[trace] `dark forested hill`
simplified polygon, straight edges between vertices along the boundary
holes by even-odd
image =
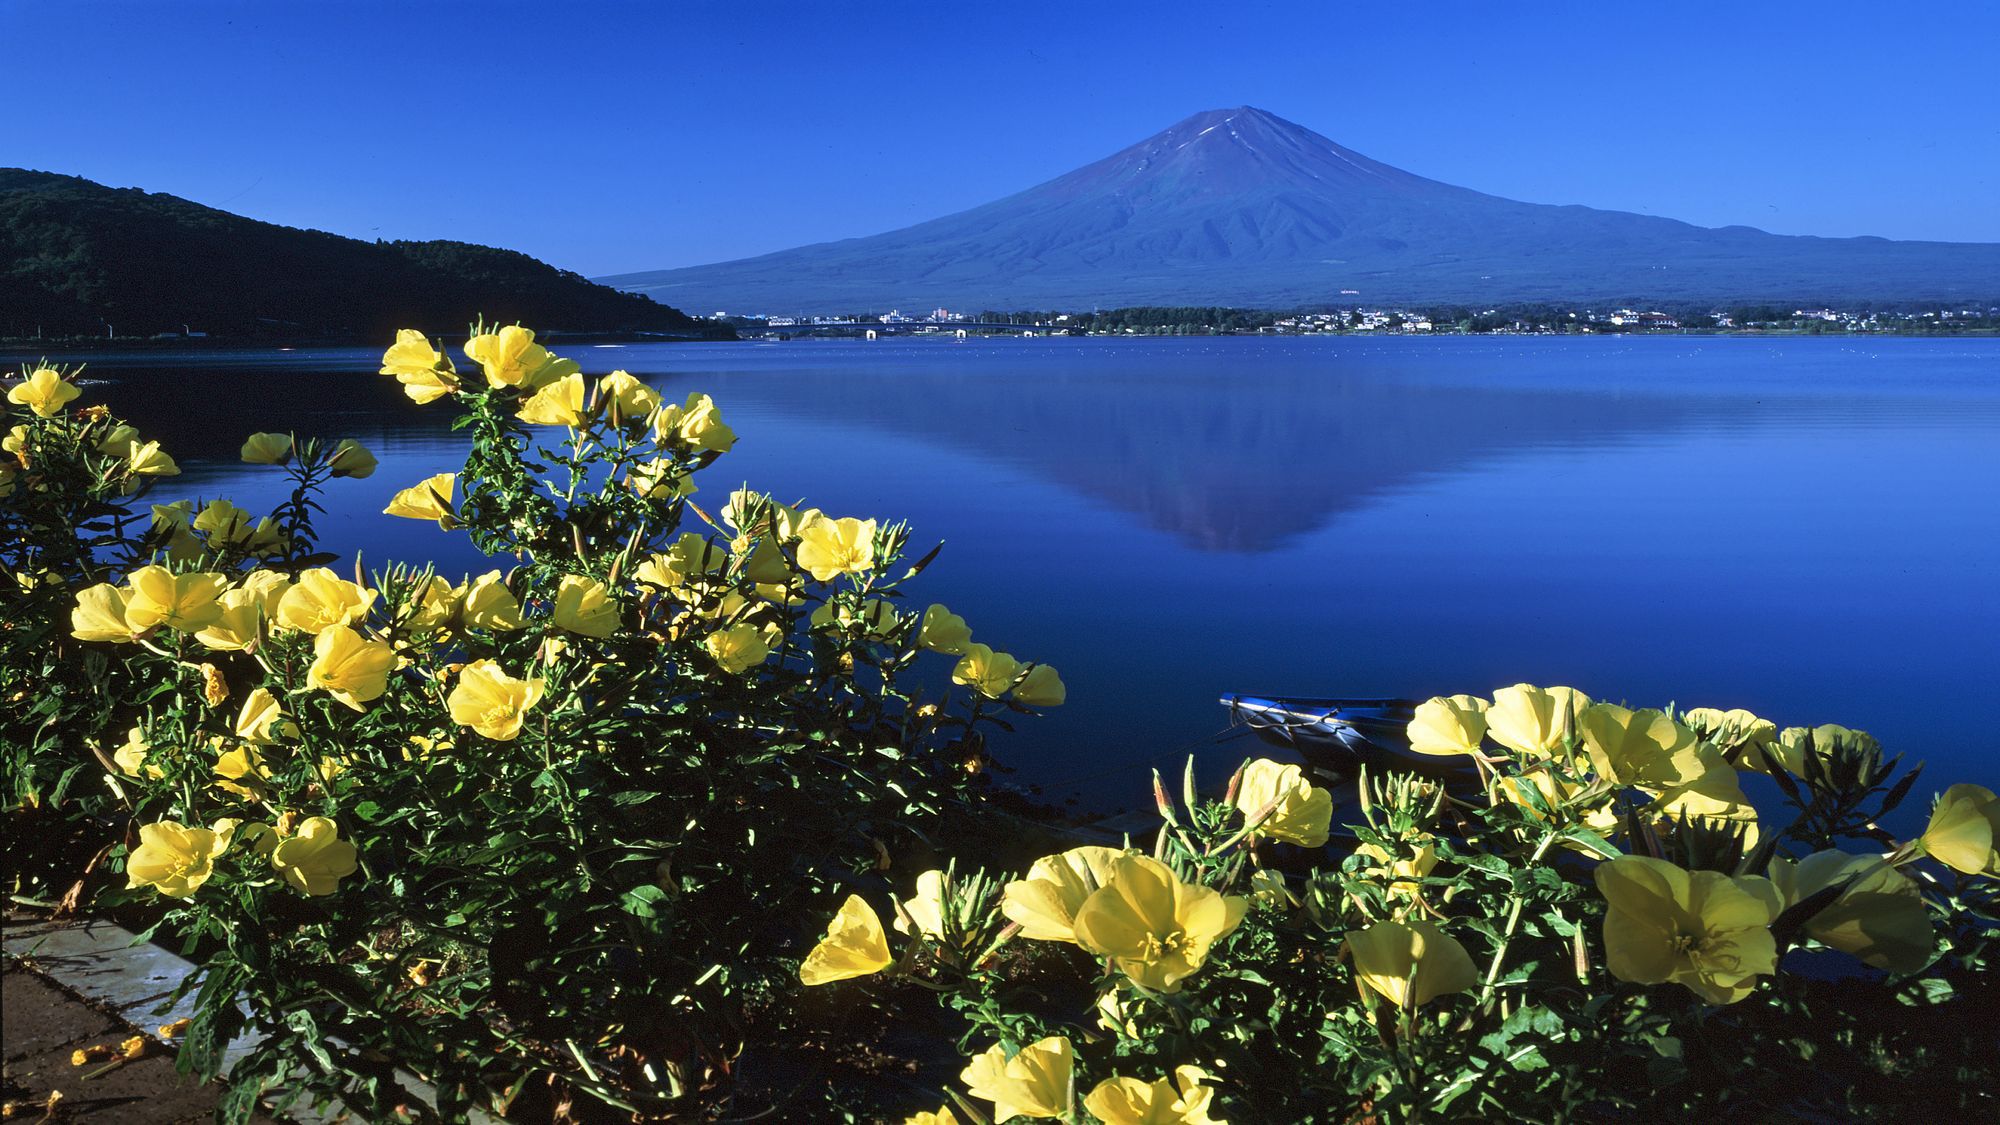
[[[1783,236],[1743,227],[1708,229],[1665,218],[1581,207],[1522,203],[1427,179],[1376,161],[1263,110],[1242,107],[1204,112],[1090,166],[985,206],[883,234],[803,247],[744,260],[603,278],[622,289],[744,313],[832,312],[859,309],[1076,309],[1140,305],[1228,305],[1263,309],[1380,301],[1493,305],[1526,301],[1787,301],[1916,300],[1981,303],[2000,298],[2000,245]]]
[[[187,329],[219,336],[382,338],[400,326],[461,333],[473,318],[571,332],[654,332],[681,335],[728,335],[730,331],[635,294],[620,293],[517,252],[457,242],[369,242],[255,221],[165,194],[110,188],[81,178],[18,169],[0,169],[0,336],[90,334],[145,335]]]

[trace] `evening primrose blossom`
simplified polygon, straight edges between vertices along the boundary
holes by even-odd
[[[453,500],[456,489],[456,473],[440,473],[432,476],[414,486],[398,491],[384,510],[384,514],[405,518],[435,520],[441,529],[449,531],[458,526]]]
[[[1110,959],[1115,966],[1140,986],[1161,992],[1177,992],[1183,979],[1199,969],[1213,944],[1234,930],[1247,910],[1247,900],[1181,881],[1171,868],[1148,857],[1127,855],[1112,862],[1109,882],[1086,899],[1076,914],[1074,928],[1079,946]]]
[[[724,671],[732,675],[740,675],[765,661],[770,652],[770,646],[763,632],[755,626],[747,623],[741,623],[711,634],[703,640],[703,648]]]
[[[357,479],[364,479],[372,475],[378,465],[378,461],[372,453],[354,439],[341,439],[327,462],[333,476]]]
[[[952,682],[974,688],[978,693],[997,700],[1008,691],[1019,674],[1020,664],[1010,654],[995,651],[985,644],[971,643],[952,671]]]
[[[1234,804],[1247,820],[1269,807],[1271,811],[1252,831],[1255,835],[1307,847],[1323,846],[1328,837],[1332,812],[1332,795],[1329,790],[1312,785],[1305,779],[1299,766],[1258,758],[1244,768]]]
[[[1779,856],[1772,859],[1768,871],[1787,909],[1837,884],[1846,883],[1845,889],[1804,923],[1804,932],[1816,942],[1852,955],[1871,966],[1905,974],[1917,971],[1928,963],[1935,944],[1935,929],[1917,884],[1893,868],[1880,855],[1859,855],[1827,849],[1794,862]]]
[[[544,681],[538,677],[515,678],[489,658],[468,663],[461,671],[458,682],[447,699],[447,707],[453,721],[496,741],[510,741],[518,737],[527,711],[539,703],[544,691]]]
[[[398,330],[396,342],[384,354],[380,374],[393,375],[403,386],[406,395],[418,404],[424,404],[457,390],[459,386],[454,367],[448,357],[432,345],[422,333],[411,329]]]
[[[1045,664],[1034,664],[1013,688],[1013,699],[1024,705],[1038,707],[1052,707],[1062,705],[1066,700],[1066,687],[1055,667]]]
[[[875,566],[874,541],[877,529],[876,521],[851,518],[832,519],[820,517],[802,529],[797,554],[799,565],[820,582],[829,582],[841,575],[866,573]]]
[[[1054,1035],[1025,1046],[1010,1058],[999,1043],[972,1059],[960,1075],[972,1095],[994,1103],[994,1120],[1001,1123],[1018,1116],[1042,1119],[1067,1117],[1071,1110],[1074,1051],[1068,1038]]]
[[[137,569],[128,577],[124,619],[134,634],[163,626],[189,632],[197,631],[213,623],[223,611],[217,600],[228,586],[228,578],[220,573],[196,572],[176,575],[163,566],[151,565]]]
[[[9,401],[26,407],[42,418],[53,417],[81,393],[77,387],[65,380],[59,372],[52,368],[42,367],[36,369],[25,379],[9,390],[7,396]]]
[[[611,599],[605,584],[595,579],[568,573],[560,578],[551,620],[555,626],[569,632],[599,638],[608,638],[616,631],[619,621],[619,605]]]
[[[1149,1083],[1134,1078],[1114,1077],[1100,1082],[1084,1099],[1084,1107],[1106,1125],[1229,1125],[1225,1120],[1211,1117],[1208,1111],[1215,1091],[1203,1084],[1208,1076],[1198,1067],[1184,1065],[1176,1068],[1171,1080],[1165,1076]]]
[[[339,880],[358,870],[358,850],[352,843],[339,838],[337,825],[329,818],[314,816],[301,821],[292,835],[279,840],[269,856],[270,864],[288,884],[310,896],[323,896],[335,892]]]
[[[1497,742],[1519,754],[1546,759],[1561,750],[1574,735],[1575,717],[1592,703],[1591,699],[1571,687],[1541,688],[1523,683],[1495,691],[1492,702],[1486,711],[1487,733]]]
[[[1434,697],[1418,706],[1406,729],[1411,751],[1428,755],[1468,755],[1478,753],[1488,725],[1486,714],[1489,704],[1481,698],[1463,694],[1446,697]]]
[[[467,627],[496,631],[510,631],[524,628],[526,623],[521,613],[520,603],[505,583],[500,571],[496,569],[469,580],[459,598],[461,619]]]
[[[388,674],[396,661],[394,650],[386,643],[368,640],[347,625],[335,624],[320,631],[314,640],[315,660],[307,672],[308,687],[327,691],[336,700],[356,711],[365,710],[364,704],[380,697],[386,690]]]
[[[1479,984],[1479,974],[1464,946],[1427,920],[1386,920],[1346,935],[1345,946],[1353,960],[1357,987],[1365,993],[1372,991],[1399,1008],[1416,1008],[1440,996],[1463,992]]]
[[[1782,909],[1782,899],[1770,880],[1759,877],[1732,876],[1706,870],[1686,871],[1667,861],[1641,856],[1623,856],[1601,863],[1594,871],[1595,882],[1610,906],[1603,927],[1608,969],[1618,979],[1646,984],[1679,982],[1713,1004],[1730,1004],[1750,994],[1756,977],[1776,971],[1776,945],[1768,926]]]
[[[214,859],[226,851],[230,838],[226,822],[218,823],[220,830],[186,826],[176,821],[164,820],[140,826],[138,830],[140,842],[127,858],[128,889],[151,885],[158,893],[171,898],[184,899],[192,895],[212,875]]]
[[[515,387],[532,390],[578,369],[573,362],[559,359],[535,342],[535,332],[519,326],[507,326],[469,338],[464,347],[466,356],[480,365],[489,386],[494,388]]]
[[[1001,908],[1003,915],[1020,926],[1022,938],[1075,943],[1074,918],[1086,899],[1110,880],[1112,865],[1126,853],[1115,848],[1087,845],[1036,860],[1023,879],[1009,882],[1004,886]]]
[[[126,622],[127,593],[108,583],[101,583],[79,591],[71,616],[71,636],[84,641],[106,641],[116,643],[129,643],[133,641],[133,630]]]
[[[952,612],[943,604],[933,604],[926,609],[922,617],[917,640],[921,647],[934,651],[954,655],[963,655],[971,643],[972,633],[964,618]]]
[[[541,387],[520,408],[517,415],[521,420],[532,424],[570,427],[574,428],[583,426],[587,419],[585,403],[585,383],[580,373],[570,373]]]
[[[830,922],[824,937],[806,956],[799,970],[801,982],[808,987],[878,973],[894,963],[880,919],[864,899],[851,893]]]
[[[240,451],[240,458],[244,463],[253,464],[282,465],[290,459],[293,451],[293,439],[290,435],[270,432],[258,432],[250,435],[243,444]]]
[[[1990,789],[1976,784],[1960,783],[1951,786],[1938,798],[1925,831],[1916,843],[1920,850],[1955,870],[1970,875],[2000,875],[2000,798]]]
[[[305,570],[278,599],[275,618],[281,627],[317,636],[330,626],[359,624],[366,618],[377,597],[377,593],[341,578],[331,570],[323,567]]]

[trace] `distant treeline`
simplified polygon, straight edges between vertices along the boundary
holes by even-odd
[[[475,316],[577,333],[657,333],[686,336],[733,336],[732,330],[638,296],[601,286],[517,252],[453,241],[369,242],[251,220],[169,195],[106,187],[81,178],[17,169],[0,169],[0,336],[143,336],[186,332],[221,337],[384,339],[403,326],[440,334],[463,332]]]

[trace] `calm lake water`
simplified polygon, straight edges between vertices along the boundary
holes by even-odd
[[[995,744],[1022,780],[1099,803],[1144,800],[1146,764],[1177,768],[1180,750],[1224,725],[1219,693],[1422,696],[1561,682],[1635,705],[1747,707],[1784,725],[1840,722],[1932,764],[1920,795],[1957,780],[2000,781],[1993,732],[2000,691],[2000,340],[1366,338],[749,342],[561,348],[593,374],[625,367],[673,397],[708,391],[742,439],[704,478],[704,497],[718,502],[738,481],[839,514],[911,519],[918,551],[941,538],[945,553],[912,590],[964,613],[981,640],[1060,667],[1071,701]],[[334,482],[323,538],[361,548],[369,560],[439,558],[448,572],[478,565],[461,536],[378,514],[393,491],[461,462],[446,406],[415,407],[374,371],[380,350],[92,356],[87,402],[107,400],[177,456],[186,471],[153,498],[224,495],[253,510],[278,500],[280,475],[236,462],[242,436],[261,428],[359,438],[382,459],[372,479]],[[1250,745],[1208,750],[1222,772]]]

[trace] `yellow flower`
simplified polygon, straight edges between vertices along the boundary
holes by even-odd
[[[601,403],[608,409],[614,425],[623,425],[631,421],[646,419],[661,406],[662,400],[659,394],[640,380],[623,370],[615,370],[598,381],[598,390]]]
[[[419,587],[411,588],[401,624],[414,634],[432,633],[447,628],[454,617],[462,611],[461,592],[440,576],[433,574]]]
[[[354,439],[341,439],[328,461],[332,476],[356,479],[364,479],[372,475],[378,465],[378,461],[372,453]]]
[[[358,870],[358,851],[352,843],[339,839],[337,825],[329,818],[314,816],[300,822],[294,834],[279,841],[270,854],[270,863],[285,880],[297,889],[311,896],[324,896],[334,892],[340,879]]]
[[[496,741],[510,741],[518,737],[526,712],[534,707],[543,696],[544,682],[540,677],[514,678],[492,660],[482,659],[465,666],[447,701],[449,713],[454,721]]]
[[[1781,857],[1772,859],[1769,871],[1786,909],[1836,884],[1853,881],[1831,902],[1804,923],[1805,934],[1820,943],[1854,956],[1867,964],[1901,974],[1913,973],[1927,964],[1935,946],[1935,934],[1930,915],[1916,884],[1875,855],[1853,855],[1830,849],[1806,857],[1795,864]]]
[[[1711,749],[1705,757],[1696,734],[1658,710],[1646,709],[1634,711],[1613,704],[1599,703],[1586,708],[1577,719],[1585,748],[1599,774],[1620,784],[1657,790],[1691,784],[1712,768],[1728,769],[1727,764]]]
[[[721,668],[733,675],[739,675],[763,662],[769,656],[770,648],[764,635],[755,625],[742,623],[709,635],[703,642],[703,647]]]
[[[1811,745],[1825,763],[1829,755],[1859,752],[1880,752],[1880,743],[1868,733],[1832,724],[1824,724],[1814,728],[1787,728],[1779,733],[1775,743],[1767,748],[1784,769],[1793,774],[1804,776],[1807,745]],[[1752,754],[1744,760],[1745,767],[1768,773],[1763,754]]]
[[[585,409],[585,383],[580,373],[571,373],[542,387],[524,402],[517,414],[521,420],[532,424],[577,427],[584,425],[587,417]]]
[[[530,330],[517,326],[505,326],[494,332],[473,336],[464,347],[465,355],[480,365],[490,387],[521,387],[531,390],[575,370],[576,364],[554,357],[535,342],[535,334]]]
[[[919,1112],[905,1119],[902,1125],[959,1125],[958,1120],[948,1105],[933,1112]]]
[[[289,461],[293,451],[293,440],[291,435],[267,432],[258,432],[249,436],[241,447],[240,458],[244,463],[255,464],[281,465]]]
[[[1046,664],[1035,664],[1013,689],[1013,694],[1016,701],[1028,706],[1045,707],[1059,706],[1066,701],[1066,688],[1055,668]]]
[[[1250,763],[1244,770],[1235,801],[1236,807],[1247,820],[1269,806],[1274,806],[1271,812],[1254,830],[1254,834],[1307,847],[1319,847],[1327,841],[1332,813],[1332,795],[1329,790],[1311,785],[1303,776],[1300,766],[1259,759]]]
[[[1467,991],[1479,984],[1479,974],[1464,946],[1430,922],[1419,920],[1387,920],[1346,935],[1346,947],[1353,958],[1358,988],[1375,992],[1399,1008],[1418,1007],[1439,996]]]
[[[456,483],[456,475],[452,473],[435,474],[416,485],[396,492],[383,514],[414,519],[435,520],[441,528],[448,531],[459,525],[452,505]]]
[[[922,647],[938,652],[963,656],[971,642],[971,631],[964,619],[941,604],[933,604],[926,609],[919,629],[918,642]]]
[[[519,603],[505,583],[500,572],[496,569],[469,581],[462,595],[462,620],[467,627],[496,631],[510,631],[525,627]]]
[[[1036,860],[1024,879],[1008,882],[1003,891],[1002,914],[1022,927],[1021,936],[1031,939],[1077,943],[1074,922],[1077,912],[1092,894],[1109,882],[1113,863],[1126,853],[1116,849],[1099,846],[1083,846]]]
[[[799,565],[811,574],[816,581],[828,582],[843,574],[867,573],[874,565],[874,540],[877,528],[876,520],[830,519],[822,517],[814,520],[802,530],[797,554]]]
[[[142,728],[135,725],[128,733],[125,743],[112,754],[112,759],[119,771],[129,776],[159,779],[165,775],[161,766],[148,763],[151,748],[144,736]]]
[[[961,1079],[975,1097],[994,1102],[994,1121],[1003,1123],[1017,1116],[1037,1118],[1067,1118],[1072,1100],[1073,1049],[1067,1037],[1054,1036],[1027,1045],[1010,1059],[999,1043],[972,1059],[961,1073]]]
[[[1959,783],[1951,786],[1938,798],[1926,829],[1918,843],[1925,853],[1961,873],[2000,876],[2000,802],[1993,790],[1975,784]]]
[[[566,631],[599,638],[607,638],[616,631],[619,621],[619,606],[610,597],[605,586],[597,580],[577,575],[563,575],[560,580],[552,616],[553,624]]]
[[[166,820],[139,827],[140,842],[127,859],[128,888],[151,886],[167,897],[188,898],[212,875],[213,860],[225,850],[229,841],[229,832],[203,828],[189,828],[176,821]]]
[[[1711,1003],[1724,1004],[1738,1001],[1753,991],[1755,975],[1775,973],[1776,947],[1768,926],[1783,907],[1778,892],[1769,880],[1757,877],[1734,877],[1711,871],[1686,871],[1666,861],[1640,856],[1621,856],[1598,865],[1594,880],[1610,906],[1603,926],[1608,968],[1618,979],[1647,984],[1680,982]]]
[[[759,538],[743,560],[741,573],[755,583],[761,585],[788,585],[793,577],[792,568],[772,537],[767,536]]]
[[[1408,846],[1407,854],[1392,854],[1386,849],[1375,844],[1363,843],[1355,848],[1354,854],[1367,857],[1372,861],[1371,868],[1384,874],[1389,880],[1388,890],[1391,895],[1402,897],[1414,897],[1420,888],[1420,881],[1434,869],[1438,859],[1434,839],[1427,835],[1404,841]]]
[[[133,440],[126,454],[126,469],[130,474],[145,476],[167,476],[178,475],[180,471],[174,459],[162,450],[158,441],[142,442]]]
[[[943,871],[934,869],[918,874],[912,897],[898,900],[901,910],[893,921],[894,928],[900,933],[909,934],[914,926],[915,932],[934,939],[945,938],[944,910],[945,876]]]
[[[824,937],[806,956],[800,967],[800,979],[805,986],[813,986],[877,973],[893,964],[883,928],[874,910],[858,895],[850,895],[831,921]]]
[[[387,677],[395,662],[394,650],[387,643],[367,640],[347,625],[333,624],[320,631],[315,638],[315,660],[308,672],[307,682],[309,687],[327,691],[338,701],[357,711],[366,710],[362,705],[379,697],[386,691]]]
[[[952,672],[952,682],[972,687],[982,695],[997,699],[1006,693],[1019,673],[1019,663],[1007,653],[996,653],[987,645],[972,642]]]
[[[1743,768],[1761,768],[1761,759],[1754,748],[1774,745],[1778,732],[1774,724],[1742,709],[1721,710],[1712,708],[1694,708],[1684,712],[1680,719],[1701,738],[1729,756]]]
[[[1163,992],[1178,992],[1181,980],[1199,969],[1213,943],[1233,931],[1246,911],[1247,899],[1224,896],[1203,886],[1184,883],[1164,864],[1142,856],[1123,856],[1112,862],[1109,882],[1086,899],[1075,917],[1074,927],[1078,944],[1087,950],[1110,958],[1117,967],[1140,986]]]
[[[271,744],[281,737],[297,737],[296,727],[290,722],[276,697],[267,689],[261,686],[252,690],[240,711],[234,727],[237,736],[255,744]]]
[[[1106,1125],[1228,1125],[1225,1121],[1210,1116],[1208,1112],[1214,1091],[1203,1084],[1208,1076],[1197,1066],[1176,1067],[1172,1081],[1165,1077],[1149,1082],[1116,1076],[1099,1083],[1084,1100],[1084,1107]]]
[[[278,601],[275,616],[278,624],[286,628],[315,635],[332,626],[360,624],[366,618],[377,596],[375,592],[344,580],[328,568],[312,568],[301,573],[295,583],[283,592]]]
[[[221,611],[216,620],[196,633],[196,639],[206,647],[221,651],[247,651],[259,641],[259,625],[265,616],[264,602],[255,592],[239,588],[226,591],[219,596],[217,603]]]
[[[62,378],[61,374],[53,369],[44,367],[37,369],[27,378],[9,390],[7,397],[10,402],[27,407],[42,418],[51,417],[60,412],[66,404],[79,396],[81,390]]]
[[[247,543],[255,525],[251,514],[224,499],[218,499],[207,504],[192,522],[192,529],[204,533],[211,547],[224,548]]]
[[[683,532],[667,552],[654,554],[634,571],[635,580],[666,589],[678,587],[692,575],[717,573],[727,566],[728,553],[697,533]]]
[[[213,769],[220,779],[215,784],[220,788],[248,799],[261,800],[266,797],[269,769],[259,746],[246,743],[219,755]]]
[[[1477,753],[1488,726],[1486,713],[1490,705],[1481,698],[1462,694],[1448,697],[1435,697],[1418,706],[1407,730],[1410,747],[1414,752],[1430,755],[1452,755]]]
[[[1502,745],[1521,754],[1544,759],[1556,753],[1573,737],[1576,716],[1591,704],[1591,699],[1574,689],[1565,687],[1539,688],[1524,683],[1495,691],[1492,704],[1486,713],[1489,735]]]
[[[735,433],[721,421],[719,411],[708,395],[692,392],[681,406],[662,406],[652,419],[656,440],[664,442],[677,440],[695,448],[717,453],[726,452],[734,445]]]
[[[139,431],[128,424],[118,423],[98,441],[96,448],[98,452],[114,456],[125,456],[132,446],[140,440]],[[19,453],[22,447],[19,443],[25,436],[25,426],[16,426],[10,433],[9,438],[0,444],[10,451]]]
[[[886,637],[895,631],[900,622],[892,604],[882,599],[868,599],[858,605],[825,603],[815,609],[809,620],[812,630],[823,630],[837,626],[843,630],[858,628],[870,637]]]
[[[217,600],[228,585],[227,577],[219,573],[199,572],[175,575],[162,566],[152,565],[138,569],[128,576],[125,612],[126,622],[134,634],[162,626],[193,632],[214,623],[223,611]]]
[[[126,622],[127,593],[105,582],[80,591],[71,615],[73,636],[81,640],[127,643],[132,641],[134,631]]]
[[[431,345],[421,332],[404,328],[398,331],[396,343],[384,353],[380,374],[393,375],[403,384],[406,395],[418,404],[424,404],[457,390],[459,384],[452,364],[448,357]]]
[[[671,460],[665,458],[632,466],[627,477],[627,484],[636,494],[648,499],[665,500],[684,499],[698,490],[690,476]]]

